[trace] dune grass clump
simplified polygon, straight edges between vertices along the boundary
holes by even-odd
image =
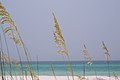
[[[109,52],[109,51],[104,42],[103,40],[102,43],[102,48],[104,51],[104,53],[105,55],[108,68],[109,80],[110,80],[111,74],[111,72],[112,72],[112,73],[115,78],[115,80],[119,80],[119,79],[114,71],[111,71],[111,69],[110,68],[111,60],[112,60],[110,55]]]
[[[10,63],[12,68],[13,64],[15,68],[14,69],[16,68],[18,72],[19,76],[20,75],[22,74],[20,68],[20,66],[17,60],[15,60],[15,59],[8,56],[3,52],[1,52],[1,59],[0,57],[1,61],[1,65],[2,64],[1,66],[1,70],[4,70],[2,72],[2,80],[6,80],[5,75],[4,69],[3,69],[2,68],[5,64],[8,65],[10,65]],[[8,71],[8,74],[10,74],[10,71]],[[10,58],[11,61],[9,61]],[[10,78],[13,79],[13,77]],[[3,74],[4,72],[4,76]],[[4,64],[3,65],[3,63],[4,63]],[[17,74],[17,73],[16,72],[16,74]],[[17,80],[17,77],[16,78]]]
[[[87,61],[87,64],[91,65],[92,63],[92,61],[90,60],[92,60],[88,53],[89,52],[84,44],[84,51],[83,49],[84,56],[84,60]],[[84,65],[83,68],[83,76],[86,76],[86,63],[85,61],[83,64]]]
[[[90,67],[94,70],[96,78],[96,80],[97,78],[98,80],[97,75],[96,71],[92,65],[93,63],[92,58],[89,54],[89,50],[87,48],[85,44],[84,43],[84,48],[83,52],[84,56],[84,60],[87,61],[87,64],[91,66]],[[83,69],[84,67],[83,71],[83,75],[86,76],[86,72],[85,74],[86,70],[85,69],[86,65],[86,62],[85,63],[84,61],[83,66],[84,64]]]
[[[5,34],[6,35],[11,39],[13,40],[16,46],[18,53],[20,61],[21,67],[22,69],[23,67],[22,66],[21,58],[18,47],[19,46],[23,48],[24,52],[28,62],[28,65],[27,66],[29,71],[32,78],[33,80],[35,75],[34,72],[32,70],[30,62],[31,60],[30,55],[21,37],[17,27],[14,23],[14,22],[5,8],[0,1],[0,25],[2,29],[4,38],[5,40],[7,50],[8,56],[10,56],[10,52],[9,51],[7,42],[6,38]],[[12,78],[12,74],[11,71],[12,73],[11,69],[12,71],[11,67],[13,65],[9,64],[10,66],[9,66],[10,68],[9,72],[10,70],[10,75]],[[10,58],[8,57],[10,62],[11,62]],[[22,75],[23,73],[23,69],[22,70]],[[3,26],[6,25],[8,26]]]
[[[104,42],[102,40],[102,48],[103,48],[106,59],[107,64],[108,68],[109,80],[110,80],[110,75],[111,77],[110,71],[111,73],[110,69],[110,65],[111,57],[107,48]]]
[[[53,12],[54,21],[55,25],[54,28],[55,26],[55,31],[53,31],[55,43],[57,44],[57,46],[58,50],[59,48],[58,53],[63,54],[66,56],[67,56],[69,63],[68,69],[69,68],[72,75],[73,80],[74,80],[74,76],[72,66],[68,52],[64,38],[62,35],[58,22]]]

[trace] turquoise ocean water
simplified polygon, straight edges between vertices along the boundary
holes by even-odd
[[[31,62],[31,66],[33,71],[38,75],[42,75],[40,76],[45,75],[50,76],[54,75],[52,74],[52,70],[50,66],[51,63],[52,65],[56,76],[66,76],[66,72],[68,69],[67,65],[68,66],[69,65],[68,62],[60,61],[41,61],[37,62],[33,61],[35,62]],[[97,76],[106,76],[110,75],[108,73],[108,66],[106,62],[107,61],[93,61],[93,64],[91,66],[87,64],[85,64],[85,68],[84,66],[84,63],[86,63],[85,61],[72,61],[71,64],[72,62],[72,66],[74,74],[75,75],[83,76],[83,72],[85,69],[85,73],[87,76],[91,76],[95,75],[95,70],[97,74]],[[110,66],[110,71],[112,76],[113,74],[114,71],[118,77],[119,75],[120,77],[120,61],[111,61]],[[25,74],[25,75],[29,75],[28,69],[27,66],[27,62],[22,62],[22,66],[24,67],[20,69],[22,70],[23,68],[23,71]],[[16,65],[12,64],[12,68],[11,70],[13,75],[19,75],[20,70],[19,72],[17,68],[16,69]],[[5,75],[9,75],[9,65],[4,64],[6,65],[2,66],[3,70],[3,72]],[[70,75],[71,75],[71,73],[67,73]],[[1,76],[1,71],[0,74]]]

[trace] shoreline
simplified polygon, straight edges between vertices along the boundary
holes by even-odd
[[[74,76],[74,80],[109,80],[109,77],[107,76],[97,76],[97,79],[96,76],[84,76],[86,77],[82,76]],[[55,79],[55,76],[37,76],[34,80],[56,80],[57,79],[58,80],[68,80],[68,76],[56,76],[56,79]],[[12,76],[13,80],[32,80],[31,76],[13,76],[13,78]],[[120,76],[118,76],[118,79],[117,78],[116,76],[116,78],[113,76],[111,76],[110,79],[112,80],[116,80],[120,80]],[[11,76],[5,76],[4,78],[7,80],[11,80]],[[69,76],[69,80],[72,80],[72,76]],[[0,80],[2,80],[2,76],[0,76]]]

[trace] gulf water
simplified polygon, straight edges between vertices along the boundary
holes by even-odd
[[[86,64],[88,62],[84,61],[71,61],[73,71],[74,75],[84,76],[83,75],[85,74],[87,76],[95,76],[95,71],[96,73],[96,75],[99,76],[108,76],[109,74],[109,70],[110,72],[111,77],[113,74],[114,76],[113,72],[115,72],[115,75],[120,76],[120,62],[119,60],[117,61],[111,61],[109,64],[109,68],[108,70],[108,65],[106,61],[93,61],[93,64],[92,65]],[[53,76],[52,68],[53,68],[54,72],[56,76],[64,76],[68,75],[66,74],[71,75],[70,68],[68,68],[69,64],[69,62],[61,61],[34,61],[30,63],[31,68],[33,72],[37,75],[41,75],[40,76],[44,75],[49,76]],[[21,67],[18,69],[15,64],[12,64],[11,67],[11,71],[12,75],[20,75],[20,72],[23,70],[24,75],[30,75],[29,70],[27,66],[28,62],[23,61],[22,63],[22,67]],[[3,66],[2,64],[2,69],[4,74],[7,75],[11,74],[10,73],[10,66],[7,64],[5,62]],[[1,69],[0,71],[1,71],[0,74],[1,76],[2,72]],[[51,69],[50,64],[52,64],[52,67]],[[20,62],[18,65],[20,66]]]

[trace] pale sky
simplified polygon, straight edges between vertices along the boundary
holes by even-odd
[[[105,42],[111,56],[113,60],[120,60],[120,0],[3,0],[2,2],[5,7],[10,14],[12,19],[16,22],[15,23],[18,27],[23,40],[25,43],[28,49],[31,54],[32,60],[36,60],[36,56],[39,56],[39,60],[42,61],[56,61],[63,60],[61,55],[57,53],[57,50],[56,45],[54,42],[52,31],[54,27],[54,23],[53,19],[52,12],[54,12],[58,20],[61,30],[66,42],[69,53],[71,60],[82,60],[83,58],[83,53],[82,55],[83,48],[83,44],[85,44],[90,52],[89,54],[93,57],[93,60],[105,60],[104,54],[102,48],[102,41],[104,41]],[[9,53],[16,58],[17,58],[18,55],[13,52],[14,53]],[[23,56],[22,60],[25,60]]]

